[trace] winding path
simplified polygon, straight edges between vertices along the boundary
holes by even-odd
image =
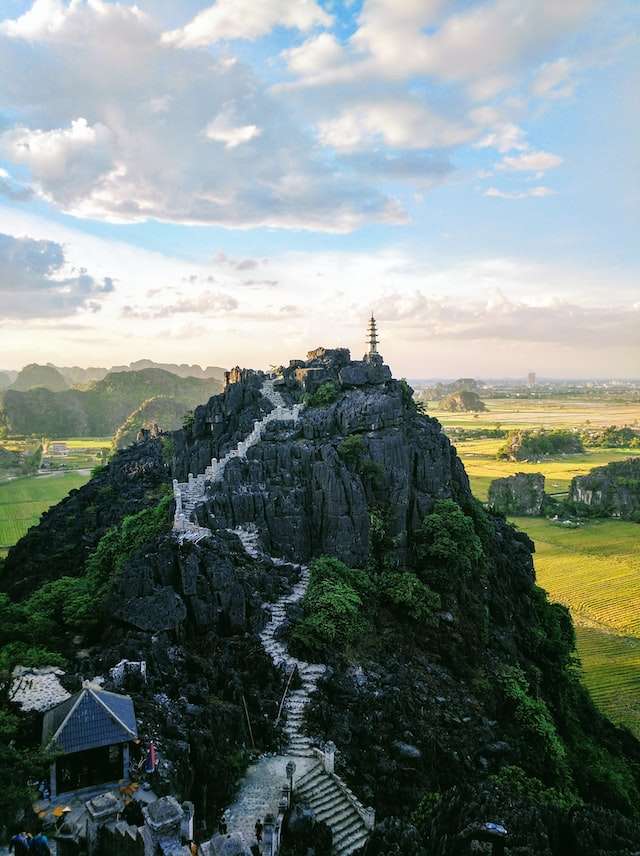
[[[316,819],[327,824],[333,832],[333,852],[339,856],[347,856],[364,844],[373,825],[373,812],[362,805],[346,785],[333,771],[333,746],[323,752],[313,746],[311,740],[304,732],[304,710],[326,669],[326,665],[309,663],[291,655],[285,643],[277,638],[279,629],[286,619],[287,607],[303,598],[310,580],[310,568],[270,556],[275,565],[291,565],[299,571],[299,579],[290,592],[280,597],[275,603],[262,605],[271,617],[260,635],[260,641],[276,667],[283,668],[288,676],[296,669],[303,686],[288,693],[284,704],[286,744],[282,754],[264,754],[248,769],[233,803],[225,813],[229,835],[239,835],[247,847],[255,842],[255,822],[270,814],[277,818],[283,785],[287,783],[286,768],[289,761],[296,764],[294,791],[302,801],[313,809]],[[266,379],[260,392],[275,406],[271,412],[255,423],[251,433],[221,460],[213,459],[203,474],[194,478],[191,474],[187,483],[173,482],[176,505],[174,531],[177,539],[198,541],[210,534],[210,530],[200,526],[191,519],[198,503],[206,500],[206,482],[222,480],[227,462],[236,457],[245,458],[248,449],[260,440],[266,424],[274,420],[297,421],[302,406],[298,404],[287,407],[271,379]],[[262,555],[256,527],[238,527],[234,532],[240,539],[246,552],[254,558]]]

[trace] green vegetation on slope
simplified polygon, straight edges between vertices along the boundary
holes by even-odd
[[[0,555],[4,554],[8,548],[18,541],[30,527],[36,525],[41,515],[51,506],[57,503],[72,490],[80,487],[89,480],[89,475],[75,472],[66,472],[43,476],[19,478],[0,484]]]
[[[173,431],[182,427],[186,413],[190,410],[189,406],[173,398],[162,396],[157,396],[146,400],[137,408],[133,411],[118,429],[114,438],[114,446],[119,449],[124,448],[136,440],[138,432],[143,428],[149,428],[156,424],[163,431]]]
[[[50,437],[112,435],[135,409],[145,401],[156,396],[169,396],[191,408],[206,401],[222,389],[218,380],[201,380],[193,378],[180,378],[161,369],[147,369],[142,371],[113,373],[83,390],[72,389],[54,393],[45,389],[35,389],[25,392],[9,390],[4,394],[3,408],[5,420],[11,433],[23,435],[42,435]]]

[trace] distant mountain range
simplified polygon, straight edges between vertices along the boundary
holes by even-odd
[[[106,436],[114,434],[142,404],[156,398],[172,399],[172,406],[156,407],[155,412],[169,414],[170,424],[165,425],[159,420],[161,428],[173,428],[180,410],[184,413],[223,390],[223,383],[219,377],[198,378],[191,376],[182,376],[158,367],[110,372],[103,379],[91,382],[85,389],[71,388],[53,390],[40,386],[20,390],[17,385],[29,383],[29,377],[59,384],[61,379],[65,383],[62,373],[51,366],[29,366],[22,371],[12,386],[3,393],[0,422],[10,434],[56,437],[89,436]],[[145,422],[143,413],[134,420],[141,425]]]
[[[84,386],[92,382],[103,380],[109,373],[137,371],[153,368],[158,368],[183,378],[192,377],[203,380],[216,379],[223,383],[225,368],[217,366],[208,366],[204,369],[198,364],[182,364],[160,363],[147,359],[141,359],[126,365],[120,365],[109,368],[100,367],[57,366],[52,363],[42,365],[34,363],[26,366],[19,372],[14,370],[0,370],[0,390],[11,388],[21,391],[38,387],[42,387],[55,391],[75,386]]]

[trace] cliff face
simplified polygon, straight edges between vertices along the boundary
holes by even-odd
[[[640,520],[640,458],[631,458],[625,461],[613,462],[605,466],[596,468],[586,475],[574,477],[571,483],[569,497],[572,502],[587,506],[595,512],[605,516],[620,517]]]
[[[134,695],[142,739],[156,741],[163,762],[153,786],[195,801],[198,815],[214,825],[218,811],[228,803],[253,742],[258,750],[275,749],[282,734],[274,724],[285,680],[261,648],[257,635],[267,619],[265,604],[290,589],[296,569],[269,556],[300,563],[326,553],[367,572],[357,635],[346,645],[337,640],[325,654],[329,667],[308,717],[308,734],[337,743],[337,767],[363,801],[375,806],[380,821],[366,854],[469,854],[485,823],[505,823],[518,856],[540,853],[562,856],[629,855],[640,840],[637,805],[640,794],[640,745],[597,713],[575,675],[572,625],[565,609],[551,604],[535,585],[531,541],[474,502],[462,464],[437,422],[416,409],[409,389],[381,364],[351,361],[347,351],[320,349],[280,370],[277,386],[287,403],[306,402],[298,422],[270,422],[261,441],[227,464],[222,480],[210,484],[196,517],[212,534],[198,543],[178,542],[170,531],[170,508],[163,526],[113,564],[107,595],[95,605],[99,620],[81,628],[63,625],[49,643],[67,656],[69,683],[99,674],[106,677],[121,658],[147,662],[147,684],[127,687]],[[190,427],[122,450],[100,474],[49,512],[7,556],[1,584],[18,604],[48,581],[87,574],[88,557],[103,549],[109,530],[129,532],[131,515],[157,508],[173,478],[183,481],[235,447],[274,405],[261,392],[264,376],[256,372],[234,369],[224,392],[196,409]],[[416,618],[404,582],[419,575],[432,589],[429,607]],[[231,530],[251,525],[266,555],[251,557]],[[294,630],[308,604],[290,608],[287,624]],[[396,600],[384,599],[392,583]]]

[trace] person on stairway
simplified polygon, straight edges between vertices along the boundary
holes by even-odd
[[[263,825],[262,821],[258,818],[255,825],[255,833],[257,842],[260,843],[262,842],[263,830]]]

